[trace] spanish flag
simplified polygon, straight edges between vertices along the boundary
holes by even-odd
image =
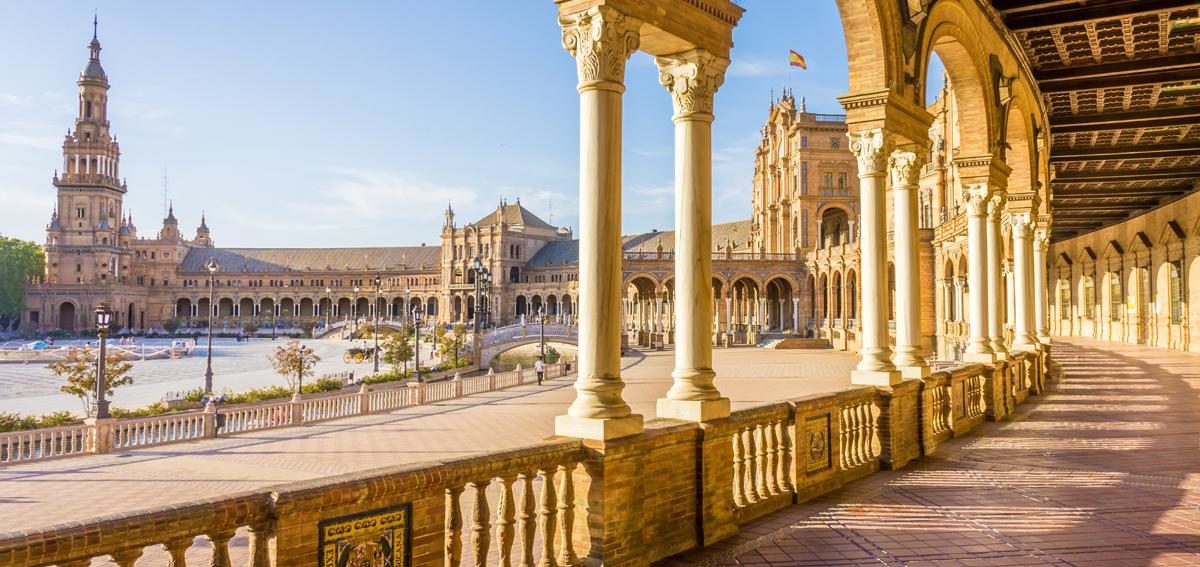
[[[804,57],[797,52],[793,50],[789,50],[789,64],[795,67],[799,67],[803,69],[807,69],[807,65]]]

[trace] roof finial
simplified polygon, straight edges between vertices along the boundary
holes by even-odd
[[[98,9],[94,12],[93,29],[93,40],[98,40]]]

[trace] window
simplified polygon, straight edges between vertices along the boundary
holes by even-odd
[[[1121,284],[1121,274],[1113,271],[1110,275],[1109,297],[1110,301],[1110,321],[1115,322],[1121,321],[1121,314],[1124,305]]]
[[[848,193],[848,176],[846,172],[841,172],[837,174],[837,190],[838,194],[844,195]]]
[[[833,173],[822,173],[822,181],[821,190],[823,193],[831,191],[833,186]]]
[[[85,101],[85,118],[92,118],[92,101]]]
[[[76,218],[79,219],[85,218],[86,214],[86,208],[82,207],[77,207],[76,210]]]
[[[1168,287],[1170,306],[1170,324],[1181,324],[1183,320],[1183,304],[1181,274],[1181,263],[1177,261],[1168,262]]]
[[[1059,313],[1060,319],[1067,320],[1070,318],[1071,308],[1071,298],[1069,281],[1060,280],[1059,287]]]
[[[1094,281],[1092,277],[1083,277],[1083,284],[1084,288],[1083,293],[1083,306],[1085,319],[1094,319],[1095,303],[1095,292]]]
[[[805,150],[808,146],[808,141],[807,136],[802,136],[801,139],[801,148]]]

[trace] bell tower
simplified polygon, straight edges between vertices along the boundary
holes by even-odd
[[[120,178],[118,141],[111,135],[107,112],[109,82],[100,60],[101,45],[97,35],[98,21],[93,19],[93,39],[88,45],[89,57],[77,81],[79,89],[78,108],[74,128],[68,131],[63,142],[63,170],[54,174],[53,183],[57,191],[56,212],[47,228],[46,252],[49,278],[60,283],[86,283],[95,284],[118,283],[131,255],[130,250],[121,247],[120,231],[122,226],[123,198],[127,188]]]

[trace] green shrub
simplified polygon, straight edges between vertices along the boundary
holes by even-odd
[[[66,411],[62,411],[40,416],[24,416],[14,413],[6,413],[0,412],[0,432],[24,431],[45,428],[64,426],[80,422],[79,418]]]
[[[177,409],[173,410],[166,407],[164,403],[158,402],[142,408],[130,410],[115,407],[110,409],[110,413],[113,418],[119,419],[123,419],[155,416],[172,413],[179,413],[188,410]]]

